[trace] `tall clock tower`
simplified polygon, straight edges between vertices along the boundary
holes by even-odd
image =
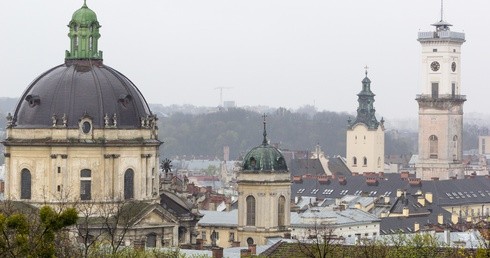
[[[443,20],[441,11],[441,20],[433,25],[436,31],[418,32],[418,39],[422,47],[421,61],[422,91],[416,98],[419,106],[419,158],[416,168],[417,177],[427,180],[432,178],[447,179],[451,177],[459,177],[463,175],[462,153],[463,105],[467,97],[461,94],[461,47],[465,40],[465,34],[449,30],[451,25]]]

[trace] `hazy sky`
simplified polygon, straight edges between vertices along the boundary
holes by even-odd
[[[233,87],[223,91],[224,100],[235,100],[239,106],[254,105],[295,108],[308,104],[314,105],[320,110],[355,112],[357,105],[357,97],[364,74],[364,66],[368,65],[373,92],[377,95],[375,104],[378,114],[387,117],[415,117],[418,111],[415,97],[420,91],[420,45],[416,40],[418,31],[434,30],[430,24],[440,20],[440,0],[345,0],[339,1],[317,0],[172,0],[97,0],[87,0],[88,6],[95,11],[102,26],[99,47],[104,53],[104,63],[122,72],[132,80],[150,103],[218,106],[220,93],[215,87]],[[0,4],[0,15],[4,23],[0,28],[0,71],[1,77],[0,96],[18,97],[37,75],[64,61],[64,51],[69,48],[68,30],[67,25],[73,12],[83,5],[83,0],[20,0],[10,1],[2,0]],[[490,89],[488,90],[490,50],[490,0],[445,0],[444,19],[453,24],[452,30],[466,33],[467,40],[462,49],[462,94],[466,94],[465,112],[487,112]]]

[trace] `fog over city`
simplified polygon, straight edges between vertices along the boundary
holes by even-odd
[[[238,106],[263,105],[278,107],[296,108],[312,104],[321,110],[355,112],[365,66],[369,66],[369,75],[376,98],[375,105],[378,115],[390,118],[416,117],[418,109],[414,96],[420,92],[420,45],[417,41],[417,31],[433,31],[431,24],[441,20],[441,3],[437,0],[394,1],[390,0],[364,1],[359,0],[337,1],[295,1],[291,0],[273,1],[266,0],[232,1],[221,0],[189,1],[146,0],[142,1],[114,0],[98,1],[88,0],[87,5],[99,15],[98,19],[102,26],[99,47],[104,53],[104,63],[127,75],[138,87],[149,103],[174,104],[191,104],[199,106],[218,106],[220,101],[219,87],[223,87],[223,99],[236,101]],[[64,51],[69,48],[68,30],[67,25],[74,10],[82,6],[83,1],[54,0],[50,1],[17,0],[0,2],[0,12],[5,24],[0,29],[3,40],[0,40],[2,81],[0,96],[19,97],[32,79],[64,60]],[[466,33],[466,42],[462,48],[462,94],[466,94],[465,113],[485,112],[486,98],[490,92],[485,86],[490,37],[487,27],[490,22],[490,2],[486,0],[463,1],[447,0],[444,4],[444,20],[454,25],[451,30]]]

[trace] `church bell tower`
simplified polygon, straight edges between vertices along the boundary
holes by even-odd
[[[462,156],[463,105],[467,97],[461,94],[461,47],[465,40],[465,33],[450,31],[450,24],[443,20],[443,8],[441,0],[441,20],[433,25],[436,31],[419,32],[418,39],[422,47],[421,59],[422,91],[416,98],[419,106],[419,159],[416,165],[416,175],[423,180],[429,180],[433,178],[444,179],[463,176]]]

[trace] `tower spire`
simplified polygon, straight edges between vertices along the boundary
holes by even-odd
[[[264,127],[263,138],[264,136],[263,141],[263,143],[261,144],[266,145],[268,144],[267,138],[266,125],[266,119],[267,115],[264,113],[262,117],[263,117],[263,123]]]
[[[443,6],[444,1],[442,0],[441,1],[441,21],[445,20],[443,19],[443,15],[444,5]]]

